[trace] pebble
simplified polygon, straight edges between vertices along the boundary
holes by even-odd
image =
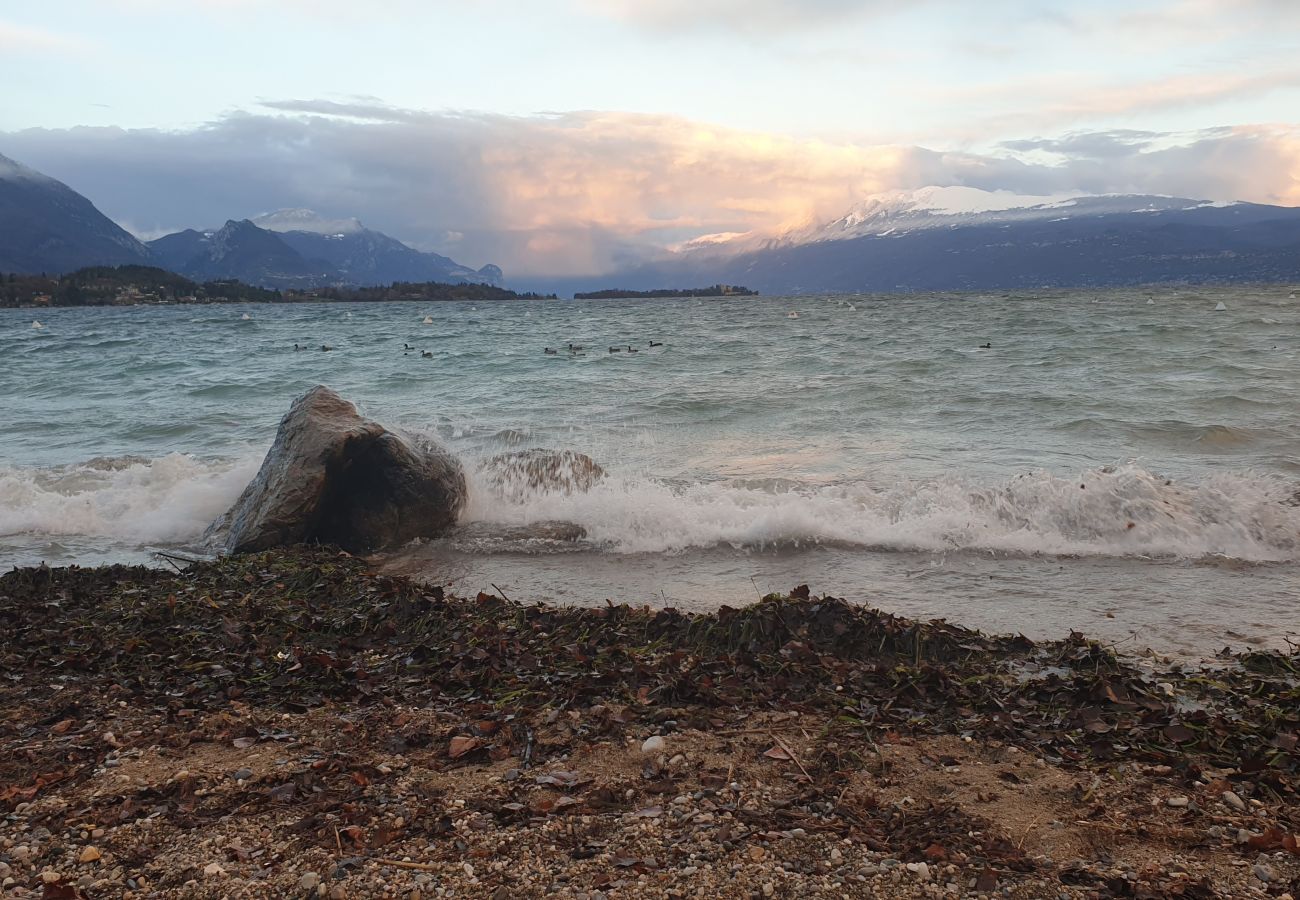
[[[659,753],[664,751],[666,747],[666,743],[663,737],[658,735],[654,735],[646,739],[643,743],[641,749],[642,753],[648,754]]]
[[[52,870],[46,870],[42,872],[40,877],[45,884],[52,884],[60,881],[62,876],[58,871]]]
[[[1176,808],[1180,808],[1187,807],[1190,799],[1185,796],[1175,796],[1167,799],[1166,803],[1169,807]]]
[[[830,860],[834,863],[840,863],[843,859],[843,853],[837,848],[832,848],[829,855]]]
[[[1245,812],[1247,808],[1246,804],[1240,796],[1232,791],[1224,791],[1220,798],[1226,805],[1239,812]]]
[[[775,893],[775,888],[773,883],[769,882],[765,882],[762,886],[762,892],[765,897],[772,897]]]
[[[101,853],[95,846],[86,846],[79,855],[79,862],[84,863],[88,863],[96,861],[101,858]]]
[[[299,888],[304,891],[312,891],[320,884],[320,878],[317,873],[309,871],[303,874],[299,881]]]
[[[906,864],[907,870],[913,873],[922,881],[928,881],[931,876],[928,864],[923,862],[911,863]]]
[[[10,855],[12,859],[18,862],[24,862],[29,858],[31,851],[29,847],[25,845],[18,845],[11,850]]]
[[[224,869],[219,863],[214,862],[206,865],[203,871],[204,876],[210,878],[218,878],[224,876],[226,873]]]
[[[1277,873],[1266,862],[1257,862],[1254,866],[1252,871],[1256,878],[1263,882],[1268,883],[1277,879]]]
[[[245,781],[249,779],[253,776],[252,770],[248,768],[240,768],[232,773],[232,777],[237,781]]]

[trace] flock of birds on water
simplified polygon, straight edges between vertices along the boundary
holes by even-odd
[[[584,346],[569,343],[566,349],[568,354],[573,357],[580,357],[586,355]],[[636,348],[629,344],[622,347],[608,346],[608,354],[625,352],[632,354],[641,352]],[[558,348],[544,347],[543,351],[545,355],[557,355],[561,352]],[[648,344],[650,348],[662,347],[664,343],[651,340]]]
[[[607,351],[611,354],[621,352],[638,353],[637,349],[628,344],[623,347],[610,346]],[[568,344],[567,351],[571,356],[585,356],[584,346]],[[38,320],[33,320],[30,328],[39,330],[47,327]],[[544,347],[545,355],[557,355],[561,352],[556,348]],[[434,319],[426,314],[421,323],[427,325],[435,324]],[[1220,301],[1214,306],[1214,311],[1226,311],[1226,305]],[[791,310],[786,317],[790,319],[800,319],[798,311]],[[323,343],[319,350],[324,352],[333,351],[333,347]],[[648,345],[652,348],[661,347],[663,343],[651,340]],[[295,343],[293,350],[298,351],[311,349]],[[421,351],[422,358],[433,358],[431,351]],[[408,353],[417,349],[404,343],[403,350]],[[242,321],[251,321],[252,317],[246,312],[241,315]],[[1297,292],[1291,291],[1287,298],[1293,300],[1297,299]],[[1155,305],[1155,300],[1149,296],[1145,305]],[[991,349],[991,344],[980,345],[979,349]],[[849,304],[847,308],[856,311],[856,306]],[[344,317],[352,319],[352,314],[348,311]]]

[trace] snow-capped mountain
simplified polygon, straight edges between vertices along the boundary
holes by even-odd
[[[1197,201],[1166,196],[1116,194],[1094,195],[1071,193],[1042,196],[1024,195],[1009,191],[989,191],[963,186],[929,186],[917,190],[888,192],[871,196],[856,205],[846,214],[827,223],[785,232],[780,237],[781,243],[796,244],[870,236],[884,236],[929,228],[952,228],[1034,221],[1062,221],[1080,217],[1169,212],[1235,206],[1236,202]]]
[[[1237,201],[1207,201],[1156,195],[1114,194],[1093,195],[1074,192],[1051,195],[1028,195],[1002,190],[990,191],[964,186],[929,186],[918,189],[884,192],[866,197],[844,214],[833,219],[810,222],[775,232],[727,232],[700,236],[671,249],[681,253],[733,254],[826,241],[849,240],[864,237],[889,237],[927,229],[973,227],[1039,221],[1062,221],[1087,217],[1179,212],[1240,206]]]
[[[305,258],[276,234],[258,227],[248,220],[230,220],[221,229],[205,231],[188,230],[168,235],[150,242],[149,247],[155,261],[166,268],[200,281],[234,279],[250,284],[277,288],[306,287],[332,283],[337,276],[326,262]]]
[[[679,246],[669,258],[602,278],[602,282],[638,289],[673,284],[714,283],[741,284],[766,293],[805,293],[829,291],[907,291],[1122,285],[1155,282],[1300,280],[1300,208],[1150,195],[1066,193],[1041,197],[955,186],[933,187],[868,196],[840,216],[773,233],[709,234]]]

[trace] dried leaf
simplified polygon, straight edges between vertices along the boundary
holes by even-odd
[[[458,758],[479,748],[482,742],[478,738],[459,735],[451,739],[448,752],[449,757],[453,759]]]

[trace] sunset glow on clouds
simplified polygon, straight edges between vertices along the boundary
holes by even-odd
[[[296,205],[347,217],[475,266],[493,260],[511,272],[538,276],[605,271],[704,234],[778,231],[840,214],[870,193],[935,184],[957,184],[1035,194],[1137,192],[1300,205],[1300,45],[1300,5],[1278,0],[1103,0],[1091,3],[993,1],[979,6],[934,0],[905,5],[867,0],[608,0],[444,2],[306,3],[295,0],[68,0],[0,16],[0,77],[22,89],[0,94],[0,151],[48,172],[90,196],[108,214],[145,236]]]

